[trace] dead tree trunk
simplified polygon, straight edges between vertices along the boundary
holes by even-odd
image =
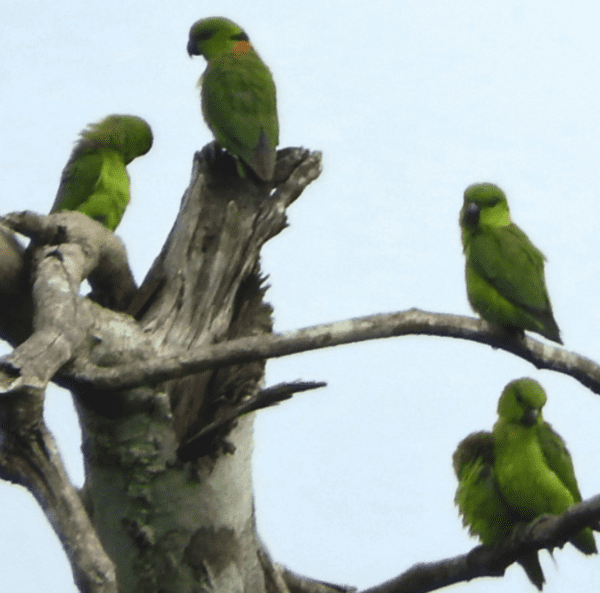
[[[193,442],[194,435],[245,398],[256,393],[263,381],[264,363],[260,362],[201,373],[155,386],[118,393],[76,392],[84,433],[86,492],[91,518],[106,551],[117,566],[119,590],[132,593],[213,591],[217,592],[280,591],[256,533],[251,482],[252,416],[243,417],[207,439]],[[202,158],[196,158],[192,179],[169,239],[130,308],[157,355],[165,355],[195,349],[217,342],[271,331],[270,307],[264,302],[258,255],[264,243],[285,228],[285,203],[269,193],[271,188],[224,173],[212,172]]]
[[[84,368],[113,367],[193,350],[227,340],[272,332],[271,308],[263,299],[265,288],[258,261],[262,245],[286,226],[285,209],[320,172],[320,155],[294,149],[281,151],[273,186],[238,178],[234,167],[212,162],[213,153],[206,151],[195,156],[192,178],[170,236],[140,289],[134,295],[118,295],[124,284],[110,270],[101,246],[92,265],[87,258],[105,238],[101,231],[83,229],[84,219],[59,218],[51,233],[35,216],[26,213],[15,227],[35,238],[28,255],[15,247],[16,265],[8,271],[15,276],[31,262],[33,300],[14,299],[1,320],[3,333],[19,347],[3,361],[0,383],[6,394],[2,408],[8,444],[1,460],[2,476],[28,486],[55,518],[54,525],[70,557],[78,585],[83,591],[156,592],[286,592],[284,571],[272,564],[256,533],[251,479],[252,415],[237,417],[245,402],[255,397],[264,381],[264,360],[221,368],[161,383],[143,381],[128,391],[100,390],[88,381],[72,378]],[[86,479],[82,495],[86,514],[61,474],[51,468],[57,454],[41,417],[44,389],[51,378],[72,391],[82,424]],[[77,296],[77,284],[90,273],[99,280],[94,287],[98,301],[129,304],[128,315],[110,311]],[[101,547],[93,537],[83,549],[77,531],[96,531]],[[42,281],[55,274],[63,281]],[[52,510],[58,499],[62,508]],[[96,232],[101,239],[89,239]]]

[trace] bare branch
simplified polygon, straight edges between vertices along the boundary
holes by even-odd
[[[115,310],[122,311],[127,308],[136,290],[136,286],[127,259],[125,247],[119,238],[99,223],[78,212],[66,211],[43,216],[29,211],[9,213],[2,220],[9,228],[31,238],[39,245],[57,245],[57,253],[64,249],[71,250],[75,247],[80,251],[76,260],[77,266],[73,268],[73,262],[69,263],[71,275],[78,284],[87,278],[93,290],[92,299]]]
[[[433,335],[471,340],[510,352],[530,362],[538,368],[557,371],[571,376],[596,393],[600,394],[600,367],[593,361],[558,347],[528,337],[510,334],[482,320],[463,316],[429,313],[415,308],[402,312],[369,316],[316,326],[282,334],[273,334],[239,339],[208,346],[194,352],[182,352],[177,355],[157,358],[153,360],[101,369],[90,365],[73,367],[70,378],[107,390],[130,388],[139,385],[155,384],[168,379],[174,379],[213,368],[277,357],[349,343],[407,335]]]
[[[0,477],[25,486],[38,501],[55,531],[59,537],[70,561],[76,583],[80,590],[92,593],[117,593],[116,574],[114,565],[104,551],[79,495],[70,483],[53,438],[41,420],[41,398],[32,397],[26,393],[13,393],[8,397],[3,399],[0,411],[10,432],[3,434],[2,450],[0,454]]]
[[[73,277],[73,273],[78,273],[83,264],[82,250],[65,248],[59,252],[57,248],[45,247],[40,249],[32,291],[34,304],[33,334],[10,354],[2,360],[0,378],[0,389],[5,393],[22,389],[37,389],[43,391],[48,383],[60,367],[72,358],[73,354],[85,338],[85,332],[80,321],[78,292],[79,280]]]
[[[300,576],[283,567],[282,574],[283,578],[286,584],[289,589],[290,593],[352,593],[358,590],[355,587],[317,581]]]
[[[10,228],[33,238],[37,246],[33,251],[32,273],[33,283],[31,291],[33,306],[32,335],[0,362],[0,390],[6,393],[17,390],[43,390],[59,368],[72,359],[84,341],[97,316],[92,313],[93,305],[79,297],[79,286],[87,277],[100,298],[121,309],[129,302],[135,288],[127,262],[125,249],[120,240],[98,223],[77,212],[66,212],[43,216],[30,212],[8,214],[3,220]]]
[[[291,398],[296,393],[326,387],[326,382],[304,382],[298,381],[290,383],[283,383],[261,390],[253,396],[249,397],[232,407],[222,409],[217,419],[209,424],[179,447],[178,452],[179,458],[183,460],[198,458],[199,452],[208,446],[213,442],[217,434],[226,431],[233,421],[244,415],[257,410],[276,405]]]
[[[510,538],[495,546],[477,546],[467,554],[436,562],[417,564],[396,578],[363,591],[362,593],[426,593],[459,582],[479,577],[503,577],[506,568],[528,552],[545,548],[550,549],[563,546],[568,539],[583,528],[588,526],[595,527],[600,519],[600,494],[583,502],[571,507],[562,515],[541,517],[519,530]]]
[[[308,150],[299,148],[287,148],[278,151],[278,158],[275,181],[284,180],[285,178],[285,183],[278,186],[272,196],[274,201],[281,203],[284,210],[299,197],[307,186],[319,176],[322,171],[322,153],[318,151],[309,152]]]

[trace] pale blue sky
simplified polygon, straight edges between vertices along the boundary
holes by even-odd
[[[545,276],[566,347],[600,361],[599,255],[600,173],[600,7],[594,2],[491,0],[373,0],[369,2],[183,1],[63,0],[60,4],[28,0],[9,0],[0,4],[0,153],[2,157],[3,213],[27,208],[45,213],[53,202],[60,174],[80,129],[110,113],[134,113],[150,121],[156,140],[151,153],[131,164],[132,201],[118,232],[126,243],[135,274],[140,281],[167,237],[189,178],[193,152],[212,139],[200,115],[197,81],[204,68],[203,58],[189,59],[185,51],[189,26],[200,17],[223,15],[243,25],[277,83],[282,145],[323,150],[324,173],[289,210],[290,227],[265,247],[262,267],[269,275],[277,331],[356,316],[418,307],[437,312],[468,314],[458,222],[464,187],[476,181],[493,181],[506,190],[513,218],[548,257]],[[275,559],[308,576],[366,587],[397,575],[417,561],[433,561],[466,552],[477,543],[464,531],[453,503],[455,483],[450,460],[457,442],[472,431],[492,428],[498,396],[507,381],[526,375],[539,379],[549,394],[545,415],[570,445],[584,498],[600,492],[598,423],[600,399],[571,379],[536,368],[512,356],[474,343],[428,337],[407,337],[296,356],[267,364],[267,384],[299,378],[328,381],[328,389],[301,395],[275,409],[261,412],[256,423],[255,488],[259,531]],[[0,483],[0,569],[4,591],[75,592],[67,560],[32,498],[21,488]],[[568,546],[555,554],[556,564],[542,552],[548,593],[569,590],[596,592],[600,578],[600,558],[586,558]],[[48,417],[76,483],[82,480],[77,427],[65,393],[54,390],[48,394]],[[457,591],[534,591],[518,565],[503,579],[487,579],[452,587]]]

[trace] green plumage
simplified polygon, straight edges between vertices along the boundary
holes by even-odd
[[[483,545],[492,545],[498,543],[510,536],[515,526],[524,520],[519,513],[510,507],[500,492],[496,479],[494,467],[494,440],[491,432],[481,431],[468,436],[459,444],[453,456],[454,469],[459,482],[455,497],[455,501],[463,518],[463,523],[472,535],[477,535]],[[532,583],[541,590],[545,580],[539,561],[537,552],[533,551],[518,560]]]
[[[509,330],[531,330],[561,344],[559,329],[554,319],[544,277],[544,256],[531,242],[523,231],[511,221],[505,195],[497,186],[487,183],[471,185],[465,190],[463,207],[460,214],[460,220],[463,248],[466,258],[466,278],[468,299],[473,309],[489,322],[505,327]]]
[[[498,404],[498,419],[492,432],[472,433],[458,445],[453,457],[454,468],[459,482],[455,499],[465,525],[487,545],[498,543],[510,535],[517,524],[527,523],[544,514],[560,514],[581,500],[570,455],[563,440],[543,419],[541,410],[546,401],[546,395],[540,384],[531,379],[524,378],[509,383],[503,391]],[[544,580],[536,551],[519,560],[531,581],[541,590]],[[591,529],[586,528],[571,538],[570,542],[585,554],[597,553],[597,549]]]
[[[151,149],[153,139],[151,129],[143,119],[128,115],[110,115],[96,124],[92,124],[83,131],[63,171],[57,194],[51,212],[56,212],[66,210],[79,211],[114,231],[120,222],[130,198],[130,186],[129,177],[125,168],[133,159],[146,153]]]
[[[500,489],[508,503],[528,521],[542,514],[560,514],[582,499],[578,487],[571,458],[564,441],[542,417],[542,409],[546,402],[546,395],[540,384],[531,379],[520,379],[510,383],[505,387],[498,404],[498,419],[493,429],[495,449],[495,470]],[[589,554],[598,552],[591,529],[586,528],[569,540],[583,553]]]
[[[276,106],[276,89],[270,71],[252,47],[245,32],[236,24],[224,18],[214,17],[198,21],[191,28],[187,47],[189,55],[203,55],[207,61],[207,67],[200,81],[202,110],[207,124],[221,147],[250,167],[260,179],[266,181],[272,179],[275,165],[276,147],[279,140],[279,133]],[[243,168],[238,165],[238,170],[243,177]]]

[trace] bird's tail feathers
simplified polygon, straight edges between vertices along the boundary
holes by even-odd
[[[539,561],[538,552],[536,551],[532,551],[527,554],[517,561],[523,568],[532,584],[539,590],[541,591],[545,582],[545,578]]]

